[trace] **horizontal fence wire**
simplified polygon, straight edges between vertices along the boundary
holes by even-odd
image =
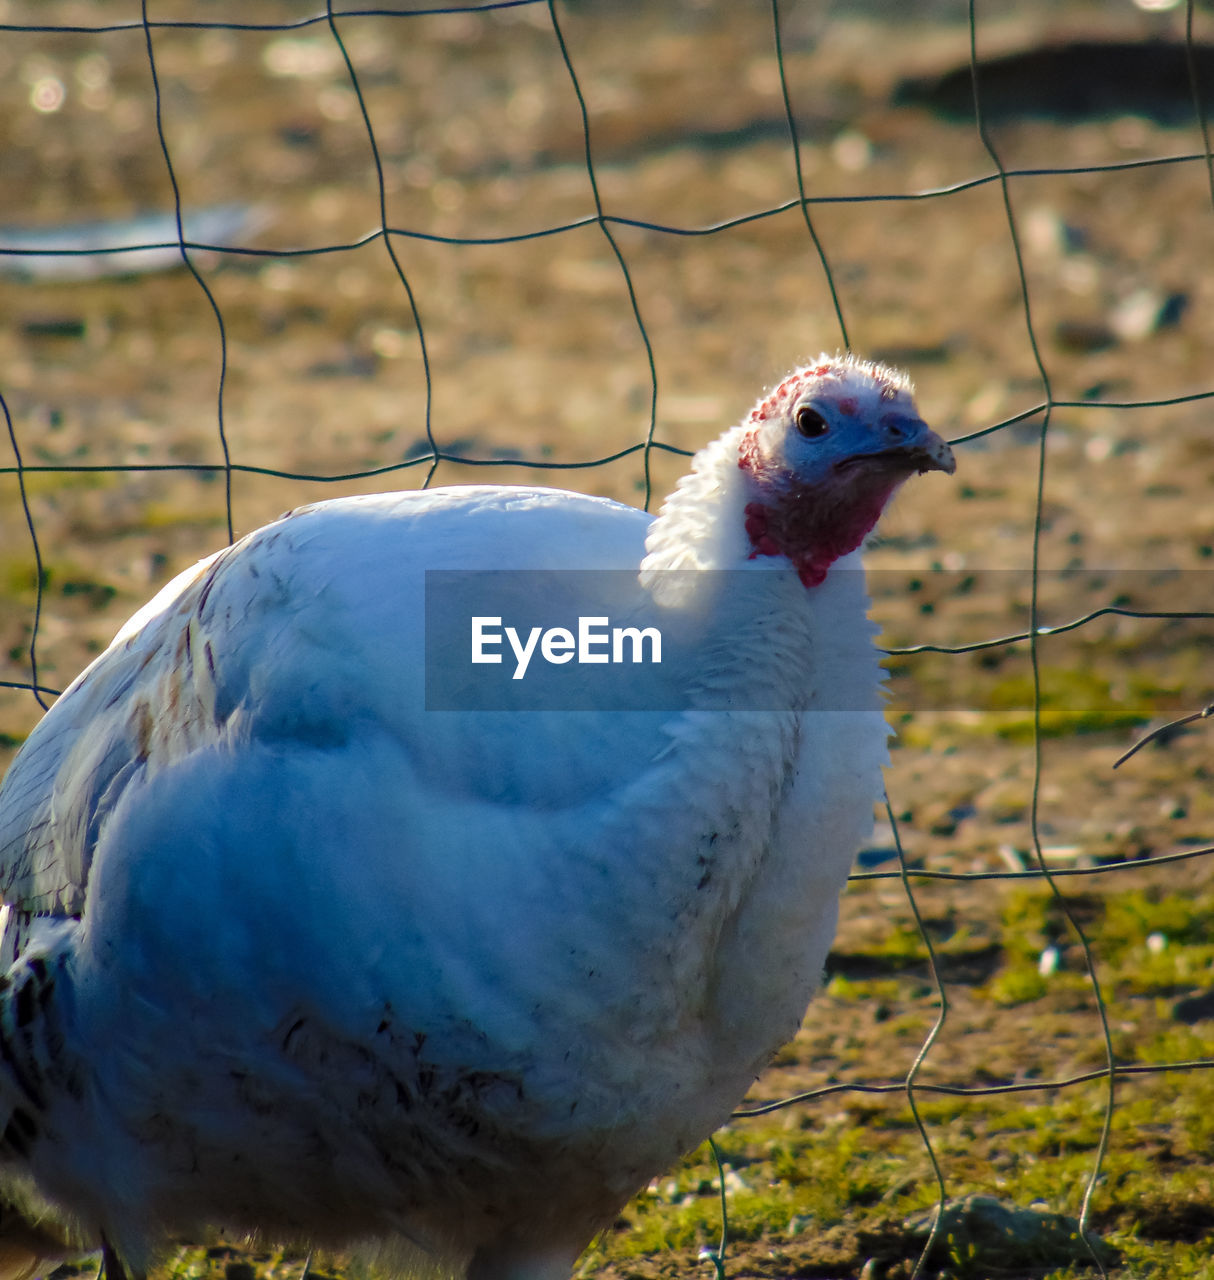
[[[1191,167],[1205,169],[1214,213],[1214,157],[1194,50],[1193,0],[1187,2],[1185,32],[1189,90],[1205,149],[1108,163],[1029,167],[1004,164],[985,120],[979,18],[969,4],[970,52],[975,124],[990,170],[947,185],[909,192],[845,193],[815,190],[802,167],[797,113],[786,67],[780,0],[771,0],[771,36],[797,189],[797,198],[699,226],[630,217],[606,206],[597,178],[594,125],[556,0],[501,0],[497,3],[422,7],[334,7],[280,23],[156,18],[142,0],[140,21],[60,24],[1,22],[0,30],[10,36],[80,36],[100,39],[132,32],[143,33],[164,170],[172,189],[177,237],[109,248],[37,248],[0,242],[0,252],[12,258],[99,256],[142,250],[176,250],[208,303],[215,320],[215,456],[203,462],[85,464],[30,462],[23,455],[11,408],[0,391],[12,462],[0,467],[0,475],[15,475],[35,566],[36,588],[26,681],[0,681],[0,688],[28,690],[44,708],[58,692],[39,678],[38,638],[45,605],[43,551],[27,483],[29,476],[110,473],[196,472],[223,476],[228,539],[234,539],[233,478],[244,475],[323,483],[345,482],[423,470],[426,485],[443,462],[489,469],[523,467],[538,471],[588,471],[635,456],[643,465],[646,508],[652,499],[651,457],[655,451],[685,457],[691,452],[659,438],[659,382],[654,346],[629,261],[616,232],[626,228],[676,240],[712,237],[798,211],[809,247],[830,295],[842,347],[851,345],[829,244],[816,227],[815,213],[826,208],[952,201],[964,193],[995,187],[1002,194],[1008,238],[1016,261],[1025,332],[1045,395],[1032,407],[952,438],[961,447],[1027,424],[1037,431],[1037,478],[1028,627],[1013,633],[957,644],[922,643],[888,648],[889,655],[963,654],[1028,645],[1035,694],[1030,830],[1034,864],[1022,870],[952,871],[910,864],[903,854],[894,806],[886,804],[900,863],[897,870],[856,870],[852,882],[900,880],[922,936],[939,1013],[910,1070],[897,1080],[837,1082],[736,1110],[735,1120],[750,1119],[843,1093],[901,1094],[912,1109],[937,1181],[941,1208],[947,1202],[947,1178],[915,1101],[920,1096],[980,1097],[1058,1091],[1098,1082],[1104,1085],[1103,1128],[1086,1183],[1079,1226],[1085,1239],[1117,1101],[1116,1083],[1140,1076],[1210,1070],[1214,1059],[1143,1063],[1117,1060],[1092,948],[1060,882],[1079,878],[1116,876],[1213,856],[1213,846],[1090,865],[1050,866],[1043,852],[1038,809],[1042,780],[1041,675],[1039,645],[1048,636],[1085,630],[1105,616],[1150,620],[1211,620],[1212,611],[1152,611],[1113,605],[1087,611],[1061,624],[1042,626],[1038,593],[1048,441],[1056,411],[1131,410],[1188,404],[1214,398],[1214,388],[1151,398],[1055,397],[1041,350],[1011,190],[1020,181]],[[648,426],[642,440],[601,456],[570,460],[474,456],[442,448],[431,419],[434,387],[421,299],[397,250],[405,242],[463,247],[502,246],[558,238],[598,228],[627,289],[631,313],[648,365]],[[483,14],[517,8],[545,13],[581,117],[585,170],[593,196],[593,214],[509,234],[456,236],[395,224],[390,220],[384,163],[362,83],[345,36],[360,20]],[[234,458],[224,425],[228,343],[224,311],[192,258],[202,251],[252,259],[338,258],[380,242],[415,326],[425,385],[424,449],[390,464],[325,473],[252,465]],[[277,33],[324,32],[337,49],[358,105],[377,182],[379,226],[356,238],[307,247],[270,249],[187,237],[177,161],[164,127],[156,41],[173,31]],[[917,1079],[951,1010],[917,901],[914,885],[931,882],[1028,881],[1048,886],[1083,954],[1098,1014],[1104,1061],[1100,1068],[1056,1078],[955,1085]],[[913,1273],[922,1274],[944,1217],[941,1213]],[[723,1275],[727,1224],[716,1261]],[[1090,1243],[1092,1263],[1104,1274],[1104,1266]],[[722,1175],[722,1215],[727,1214]]]

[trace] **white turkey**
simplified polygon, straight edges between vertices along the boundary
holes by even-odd
[[[81,1244],[104,1248],[109,1271],[144,1273],[168,1241],[215,1229],[332,1246],[377,1242],[403,1266],[493,1280],[559,1280],[633,1194],[724,1121],[774,1051],[794,1034],[824,965],[850,860],[871,825],[887,750],[878,665],[857,551],[897,487],[914,472],[954,469],[950,448],[921,421],[902,375],[846,355],[797,370],[695,460],[657,518],[613,502],[550,489],[476,486],[341,499],[298,509],[181,574],[135,616],[38,724],[0,787],[0,880],[5,976],[0,1001],[0,1165],[8,1182],[56,1208]],[[661,705],[642,711],[427,711],[425,635],[425,570],[629,570],[611,605],[638,627],[670,628],[692,643],[660,668]],[[603,615],[593,573],[552,574],[554,601],[570,617]]]

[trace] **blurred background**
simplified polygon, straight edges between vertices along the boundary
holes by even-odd
[[[1208,726],[1165,734],[1114,773],[1112,763],[1142,734],[1211,702],[1214,337],[1214,176],[1205,117],[1214,88],[1214,14],[1166,0],[1018,4],[793,0],[531,0],[442,10],[407,4],[337,13],[278,0],[0,0],[0,391],[9,421],[0,451],[0,766],[21,742],[48,703],[172,573],[295,505],[340,494],[472,481],[550,483],[653,506],[687,465],[684,455],[732,424],[794,364],[846,347],[910,370],[924,416],[958,445],[956,480],[910,486],[868,559],[891,672],[889,799],[848,896],[827,990],[799,1039],[755,1090],[762,1100],[837,1083],[904,1079],[945,1002],[949,1016],[917,1079],[947,1085],[1099,1077],[1031,1100],[937,1104],[934,1159],[910,1120],[904,1095],[841,1094],[732,1128],[727,1143],[742,1260],[782,1250],[805,1275],[893,1274],[918,1248],[908,1215],[935,1202],[938,1183],[1076,1214],[1089,1191],[1096,1227],[1187,1276],[1214,1216],[1208,1071],[1126,1077],[1110,1113],[1107,1062],[1210,1064],[1214,903],[1202,850],[1214,843]],[[682,1267],[714,1232],[716,1168],[702,1156],[643,1202],[590,1268]],[[838,1203],[808,1202],[829,1161],[822,1140],[849,1157],[830,1177]],[[919,922],[893,862],[898,842],[911,869],[976,879],[912,878]],[[889,1164],[855,1183],[855,1131]],[[1082,626],[1023,642],[1032,622],[1056,628],[1093,614]],[[819,1242],[841,1222],[851,1234],[830,1258]]]

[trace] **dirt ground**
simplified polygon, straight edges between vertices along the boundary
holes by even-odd
[[[341,17],[303,25],[311,10],[273,0],[163,0],[148,39],[134,3],[0,0],[0,23],[115,25],[105,32],[6,31],[0,45],[0,252],[21,232],[173,211],[175,179],[187,225],[205,209],[237,209],[228,252],[190,251],[193,268],[49,281],[0,256],[0,386],[13,435],[0,452],[0,681],[28,685],[33,647],[42,685],[61,690],[138,604],[181,567],[286,509],[322,497],[435,483],[542,481],[641,504],[669,488],[691,450],[733,422],[792,365],[844,343],[911,372],[925,417],[958,443],[958,476],[914,485],[896,505],[871,556],[875,613],[892,650],[890,721],[899,732],[887,788],[908,864],[941,872],[1029,869],[1038,851],[1063,871],[1214,846],[1208,727],[1200,723],[1111,768],[1145,729],[1210,703],[1214,463],[1207,396],[1214,395],[1214,185],[1184,68],[1184,8],[1105,3],[978,5],[977,47],[990,69],[992,157],[947,76],[968,64],[970,32],[963,4],[780,4],[784,70],[801,149],[791,146],[769,3],[747,0],[558,5],[555,11],[589,119],[592,183],[578,98],[546,4],[429,15]],[[965,927],[948,1032],[924,1069],[938,1083],[1059,1076],[1102,1059],[1095,1003],[1041,1010],[1037,1029],[968,993],[991,979],[1008,889],[988,883],[914,881],[917,901],[945,941]],[[935,1018],[940,994],[928,978],[892,1023],[833,985],[795,1047],[754,1090],[764,1100],[838,1080],[897,1081]],[[859,882],[847,898],[833,973],[852,978],[913,918],[900,881]],[[1034,671],[1026,643],[949,655],[904,651],[1023,635],[1035,612],[1052,628],[1102,608],[1120,610],[1038,642],[1041,750],[1034,748]],[[1122,112],[1109,68],[1084,42],[1139,42],[1140,91]],[[0,689],[0,767],[41,713],[28,688]],[[1132,872],[1137,887],[1202,892],[1207,864],[1199,858]],[[1098,896],[1130,881],[1111,874],[1063,881],[1064,891]],[[689,1266],[678,1251],[650,1259],[651,1271]],[[767,1261],[754,1274],[827,1274]],[[40,593],[23,490],[44,569]],[[1214,38],[1214,19],[1199,11],[1195,36]],[[1210,974],[1195,971],[1185,995],[1200,996]],[[874,848],[894,841],[880,814]],[[1062,967],[1083,965],[1071,938]]]

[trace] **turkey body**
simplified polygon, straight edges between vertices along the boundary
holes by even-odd
[[[27,1063],[47,1106],[15,1098],[33,1122],[28,1158],[39,1184],[133,1259],[146,1258],[147,1221],[179,1234],[211,1222],[318,1240],[399,1232],[436,1252],[522,1235],[520,1252],[570,1236],[574,1252],[626,1198],[724,1120],[772,1051],[793,1034],[826,957],[841,883],[879,791],[886,728],[875,706],[878,666],[865,654],[875,709],[865,713],[797,711],[559,712],[508,713],[424,711],[423,568],[483,568],[509,550],[510,568],[559,568],[574,540],[577,570],[639,565],[650,519],[632,509],[569,494],[464,490],[338,501],[293,515],[177,580],[43,721],[47,746],[14,769],[5,789],[9,805],[52,788],[22,902],[83,915],[35,928],[23,965],[42,949],[61,1053]],[[800,584],[770,575],[801,611],[772,670],[799,670],[824,648]],[[842,606],[865,637],[863,576],[839,571],[830,597],[814,601],[836,635]]]
[[[886,751],[877,662],[857,554],[844,555],[811,591],[779,556],[747,554],[743,531],[699,538],[700,563],[732,568],[664,601],[659,571],[686,566],[684,553],[667,554],[650,515],[608,501],[553,490],[476,487],[336,500],[293,512],[181,575],[136,616],[48,712],[0,788],[0,869],[7,975],[0,1004],[0,1159],[70,1217],[80,1237],[143,1271],[166,1241],[215,1227],[324,1244],[387,1241],[418,1267],[463,1270],[475,1277],[560,1277],[634,1192],[723,1122],[775,1049],[794,1034],[822,971],[851,857],[870,827]],[[692,656],[659,676],[681,705],[641,711],[426,711],[425,577],[428,569],[630,569],[629,621],[677,625],[697,639]],[[563,579],[569,616],[600,613],[583,573]],[[735,465],[712,500],[730,502]]]

